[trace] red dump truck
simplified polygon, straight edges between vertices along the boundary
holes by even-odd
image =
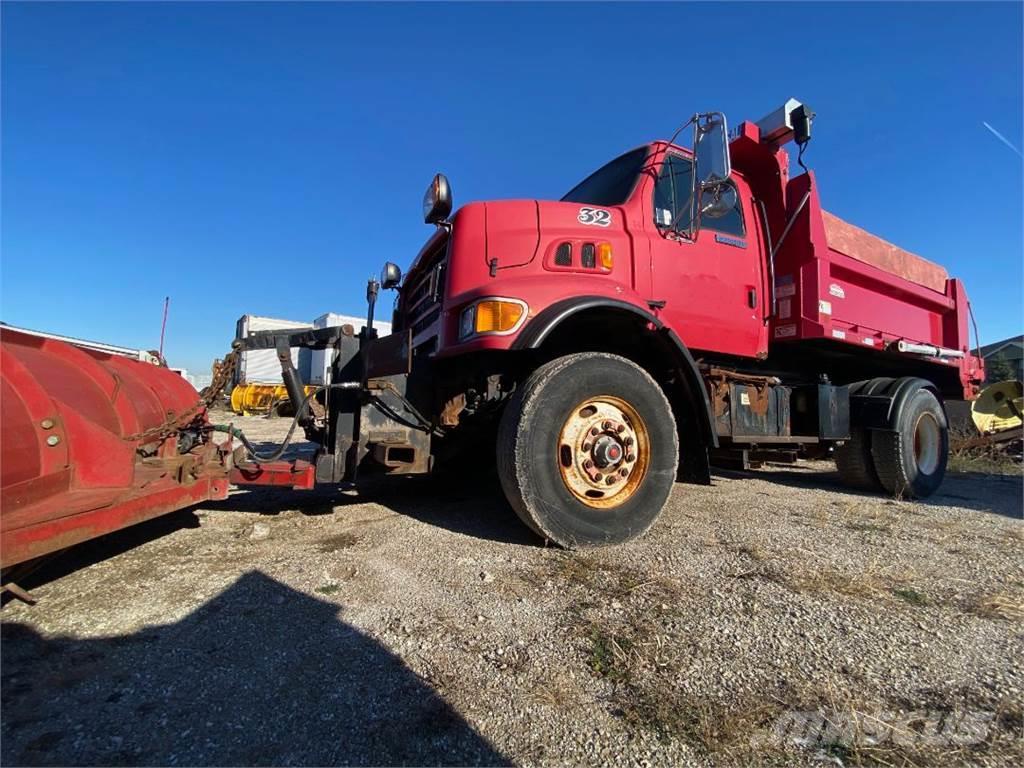
[[[493,456],[510,505],[537,535],[566,547],[614,544],[638,536],[656,520],[676,480],[710,482],[710,464],[834,456],[842,480],[862,490],[925,497],[942,483],[949,448],[944,400],[973,398],[984,376],[982,361],[969,350],[970,308],[963,285],[940,268],[822,210],[818,182],[802,161],[814,118],[808,107],[792,100],[759,122],[742,122],[730,136],[721,113],[700,113],[691,118],[693,150],[662,140],[639,146],[604,165],[559,199],[470,202],[453,215],[448,179],[438,173],[424,198],[424,219],[435,228],[403,277],[391,262],[369,286],[367,326],[256,332],[236,343],[237,348],[278,350],[285,384],[298,406],[294,425],[319,446],[315,454],[295,461],[256,453],[236,430],[245,448],[215,446],[203,411],[173,421],[180,398],[162,395],[173,428],[111,454],[131,499],[150,493],[152,509],[167,509],[165,484],[179,488],[174,503],[180,506],[227,491],[223,481],[309,488],[319,483],[353,485],[368,474],[419,474],[462,467],[481,455]],[[94,455],[157,419],[132,416],[144,394],[116,383],[118,372],[92,395],[105,420],[87,425],[117,436],[56,452],[48,441],[60,434],[45,419],[70,428],[85,417],[83,389],[48,375],[30,409],[23,373],[48,365],[46,348],[4,335],[3,563],[44,550],[19,544],[24,541],[70,543],[78,521],[115,502],[97,489],[84,497],[73,485],[92,480]],[[307,397],[290,358],[294,345],[327,350],[332,357],[331,381]],[[374,305],[380,288],[396,290],[392,334],[379,338],[373,328]],[[796,143],[802,173],[791,177],[786,143]]]

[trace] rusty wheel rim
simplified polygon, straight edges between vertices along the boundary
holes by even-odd
[[[564,423],[559,435],[556,456],[560,474],[568,490],[582,503],[591,508],[605,509],[619,506],[631,497],[642,484],[648,470],[650,459],[650,439],[646,425],[640,415],[628,402],[614,396],[603,395],[585,399],[574,408]]]

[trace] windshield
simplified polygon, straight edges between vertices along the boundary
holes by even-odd
[[[644,146],[629,152],[613,160],[592,174],[560,199],[564,202],[571,202],[605,206],[623,205],[631,194],[648,154],[648,147]]]

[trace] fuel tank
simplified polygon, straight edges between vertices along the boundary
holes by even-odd
[[[212,498],[225,498],[228,488],[227,474],[230,445],[221,448],[209,440],[204,409],[185,417],[171,436],[139,436],[196,405],[200,397],[188,382],[167,368],[123,357],[80,348],[64,342],[4,329],[0,333],[0,566],[7,567],[138,522]]]

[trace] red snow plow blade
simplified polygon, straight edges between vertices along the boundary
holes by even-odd
[[[4,568],[206,500],[227,497],[232,443],[219,446],[209,439],[205,408],[195,408],[199,396],[189,383],[167,368],[115,355],[80,348],[67,343],[4,329],[0,333],[0,564]],[[160,428],[176,414],[184,415],[169,431]]]

